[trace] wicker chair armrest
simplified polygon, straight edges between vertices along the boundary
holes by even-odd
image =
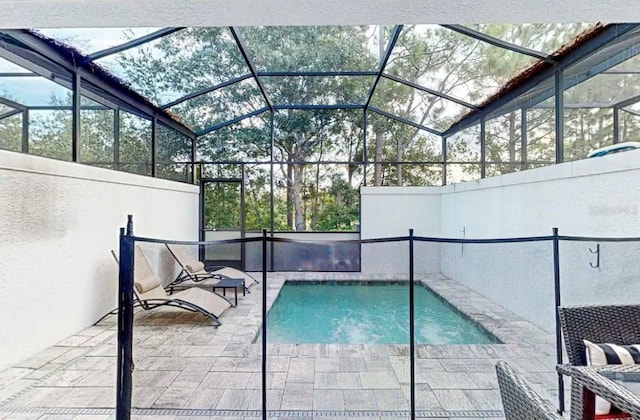
[[[599,372],[614,371],[624,371],[633,370],[638,371],[638,365],[596,366],[579,366],[559,365],[557,368],[558,372],[571,376],[573,383],[579,386],[586,388],[595,394],[608,401],[625,412],[631,414],[633,418],[640,418],[640,395],[634,393],[622,385],[604,376]]]

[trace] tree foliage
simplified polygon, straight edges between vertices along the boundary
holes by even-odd
[[[442,139],[437,135],[369,111],[367,133],[363,132],[362,110],[317,110],[281,109],[273,113],[273,134],[269,112],[217,129],[199,137],[196,145],[198,161],[226,163],[202,165],[202,177],[240,177],[244,163],[246,194],[245,220],[247,229],[270,227],[272,200],[275,229],[312,230],[352,230],[359,218],[358,189],[365,181],[370,185],[440,185],[443,173]],[[408,25],[403,28],[384,71],[392,77],[380,79],[370,105],[422,126],[441,132],[472,109],[461,103],[480,104],[536,59],[504,49],[435,25]],[[160,106],[197,91],[250,74],[230,28],[188,28],[100,61],[142,94]],[[391,34],[391,28],[351,27],[250,27],[238,29],[258,72],[376,70]],[[487,176],[516,171],[526,167],[524,145],[529,168],[555,161],[555,119],[553,97],[522,110],[514,107],[485,121]],[[565,160],[580,159],[592,149],[613,142],[613,112],[605,106],[580,108],[580,104],[610,104],[640,94],[639,85],[632,75],[598,75],[565,91]],[[81,113],[80,161],[141,174],[151,174],[151,122],[121,110],[119,120],[119,163],[114,163],[114,110],[84,108]],[[365,103],[374,78],[370,76],[261,76],[266,94],[274,104],[286,105]],[[173,105],[168,110],[197,132],[266,107],[264,96],[252,77]],[[533,24],[511,25],[473,25],[472,29],[520,46],[551,53],[588,26],[584,24]],[[70,161],[72,117],[68,110],[30,112],[29,143],[31,153]],[[456,181],[479,178],[480,130],[476,125],[447,139],[447,180]],[[160,124],[156,133],[158,176],[183,181],[188,180],[191,140]],[[207,191],[207,226],[227,229],[240,223],[238,193],[221,187]],[[22,142],[22,116],[0,117],[0,148],[20,151]],[[635,112],[620,110],[620,141],[632,140],[640,125]],[[392,80],[397,77],[443,94],[435,95]],[[51,98],[50,105],[70,104],[70,95],[64,99]],[[0,96],[20,102],[0,85]],[[98,105],[83,97],[83,105]],[[445,99],[442,95],[459,99],[459,103]]]

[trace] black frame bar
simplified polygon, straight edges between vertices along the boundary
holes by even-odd
[[[158,121],[156,116],[152,117],[151,132],[151,176],[156,178],[157,172],[157,151],[158,147],[157,142],[157,135]]]
[[[2,104],[8,107],[9,107],[23,111],[28,109],[28,107],[4,97],[0,96],[0,104]]]
[[[262,305],[261,309],[262,317],[262,357],[261,364],[262,370],[261,374],[262,386],[262,419],[267,420],[267,292],[268,288],[267,277],[267,233],[266,229],[263,229],[262,234],[262,282]]]
[[[72,109],[73,113],[72,118],[72,162],[78,162],[80,157],[81,143],[81,77],[79,73],[75,73],[73,78],[72,93]]]
[[[437,136],[442,136],[442,133],[438,131],[422,125],[406,119],[395,115],[372,106],[370,106],[366,109],[368,110],[396,121],[409,125],[413,127],[427,132]]]
[[[442,178],[442,184],[443,186],[447,185],[447,178],[446,174],[447,166],[447,137],[443,136],[441,136],[442,153],[442,159],[443,159],[442,163],[443,167]]]
[[[552,230],[553,242],[553,258],[554,280],[554,289],[555,319],[556,361],[559,366],[563,363],[562,348],[562,336],[559,312],[557,308],[561,306],[560,274],[559,263],[559,241],[558,228],[554,227]],[[559,400],[558,411],[561,415],[565,411],[564,396],[564,382],[562,374],[558,373],[558,396]]]
[[[415,378],[415,321],[414,272],[414,230],[409,228],[409,335],[410,343],[409,347],[410,351],[410,407],[411,419],[415,420],[416,417],[415,412],[416,405],[415,396],[415,389],[416,385]]]
[[[248,54],[248,50],[240,33],[236,27],[230,26],[229,28],[234,39],[240,52],[244,59],[247,66],[248,66],[251,73],[256,82],[261,93],[269,109],[273,111],[273,104],[267,94],[262,82],[259,77],[257,70],[251,58]]]
[[[551,58],[550,54],[531,49],[508,42],[502,40],[467,27],[459,24],[442,24],[441,26],[443,27],[470,37],[497,47],[533,57],[551,64],[556,64],[556,61]]]
[[[363,109],[365,105],[359,104],[333,104],[329,105],[313,104],[278,104],[273,106],[273,110],[340,110],[359,109]]]
[[[23,111],[18,109],[14,109],[2,114],[0,114],[0,120],[2,120],[6,118],[9,118],[16,115],[24,113],[23,112]]]
[[[274,237],[275,229],[275,203],[273,195],[275,184],[274,149],[275,151],[275,125],[274,123],[275,111],[271,109],[270,114],[270,199],[269,203],[270,207],[270,234],[272,239]],[[274,243],[271,241],[270,252],[270,262],[269,269],[273,271],[274,263]],[[263,283],[263,285],[267,283]]]
[[[114,131],[113,155],[114,161],[114,165],[117,170],[120,166],[120,109],[116,108],[114,111],[114,119],[113,123]]]
[[[486,121],[484,117],[480,121],[480,177],[485,179],[486,175]]]
[[[22,134],[21,132],[22,140],[21,151],[24,153],[29,153],[29,111],[30,110],[26,109],[22,111]]]
[[[562,58],[556,65],[549,64],[545,69],[528,78],[515,88],[505,93],[490,103],[480,107],[478,111],[469,114],[461,119],[444,132],[444,135],[449,136],[457,132],[474,125],[478,122],[481,116],[486,116],[499,109],[549,78],[555,76],[556,72],[566,68],[595,52],[610,42],[622,36],[632,30],[638,27],[638,24],[632,23],[622,23],[620,24],[612,24],[603,29],[601,33],[585,42]]]
[[[331,77],[354,76],[377,76],[379,71],[296,71],[262,71],[257,73],[258,76],[263,77]]]
[[[635,96],[619,102],[613,105],[614,108],[624,108],[628,106],[632,105],[640,101],[640,95],[636,95],[638,96]]]
[[[381,59],[376,77],[372,86],[368,94],[367,99],[364,105],[365,110],[369,109],[369,106],[373,97],[375,90],[386,67],[387,63],[396,44],[402,30],[403,25],[396,25],[389,41],[384,55]]]
[[[149,34],[139,37],[118,45],[102,50],[97,51],[89,54],[83,64],[89,63],[99,59],[137,47],[157,39],[172,34],[185,28],[180,27],[171,27],[167,28],[164,28]]]
[[[2,48],[23,59],[45,68],[55,74],[62,72],[68,72],[72,75],[78,72],[83,81],[94,86],[109,97],[116,98],[131,108],[140,112],[150,119],[155,115],[165,125],[191,138],[195,136],[194,132],[187,127],[167,115],[161,109],[132,96],[130,91],[124,91],[121,87],[109,82],[97,75],[90,69],[79,66],[54,48],[46,41],[26,30],[16,29],[1,29],[0,38],[8,39],[13,42],[3,42]]]
[[[367,141],[367,131],[368,129],[367,110],[363,108],[363,150],[362,154],[363,164],[363,186],[367,186],[367,163],[368,158]],[[361,220],[361,217],[358,218]]]
[[[234,124],[248,118],[254,117],[259,115],[270,110],[269,108],[265,107],[237,117],[220,123],[218,123],[200,130],[196,133],[197,137],[205,136],[206,135],[221,128]]]
[[[527,108],[522,108],[520,111],[520,115],[521,119],[520,123],[521,125],[520,129],[521,133],[521,169],[524,170],[526,169],[528,161],[528,134],[527,129],[528,125],[527,112]]]
[[[117,345],[117,377],[116,400],[116,420],[129,420],[131,416],[133,357],[132,353],[133,343],[133,325],[134,303],[133,291],[134,279],[134,252],[135,242],[133,238],[133,224],[132,215],[128,215],[127,229],[121,228],[120,233],[119,267],[118,318]]]
[[[563,71],[559,70],[555,75],[555,93],[556,91],[555,100],[555,157],[556,163],[562,163],[564,160],[564,80]]]
[[[613,143],[616,144],[620,142],[620,109],[614,106],[613,111]]]
[[[402,84],[424,92],[458,104],[473,110],[478,110],[479,108],[477,106],[465,101],[446,94],[423,86],[407,80],[401,78],[387,73],[383,73],[382,77]]]
[[[240,82],[253,77],[251,74],[247,74],[229,80],[216,85],[205,88],[181,97],[175,100],[160,106],[160,109],[167,109],[177,105],[181,103],[195,98],[199,96],[207,94],[217,90]]]

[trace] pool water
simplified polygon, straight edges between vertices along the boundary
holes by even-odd
[[[298,282],[286,282],[268,315],[267,324],[268,341],[272,343],[338,343],[361,344],[409,344],[409,293],[408,284],[375,283],[371,282],[351,283],[328,282],[320,283]],[[416,284],[414,291],[415,307],[414,311],[416,343],[433,344],[477,344],[498,343],[498,340],[477,324],[465,317],[421,284]]]

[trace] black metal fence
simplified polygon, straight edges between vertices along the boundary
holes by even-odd
[[[258,237],[211,242],[169,241],[151,238],[138,237],[134,235],[132,219],[129,215],[126,231],[123,227],[120,233],[120,262],[119,273],[117,379],[117,419],[122,420],[129,419],[131,412],[133,356],[132,351],[133,336],[134,284],[134,250],[137,242],[198,246],[226,245],[236,243],[251,244],[251,249],[260,250],[263,292],[262,297],[262,332],[261,336],[262,356],[261,366],[262,382],[262,418],[267,420],[267,337],[267,290],[268,282],[267,273],[273,268],[277,269],[278,265],[270,261],[272,254],[269,250],[272,245],[281,246],[286,245],[299,246],[307,244],[300,241],[268,236],[266,230]],[[560,278],[561,274],[560,243],[597,243],[596,247],[588,247],[595,260],[589,263],[590,267],[599,268],[601,243],[639,242],[640,238],[613,238],[566,236],[559,235],[558,228],[553,228],[550,236],[541,236],[492,239],[463,239],[415,236],[412,228],[406,236],[375,239],[340,241],[335,245],[348,246],[371,246],[377,244],[407,245],[409,313],[409,335],[410,415],[413,420],[416,415],[416,378],[415,353],[416,349],[414,299],[414,289],[416,258],[423,258],[420,254],[416,255],[415,247],[430,244],[446,244],[459,247],[461,255],[465,252],[465,248],[483,244],[511,244],[544,243],[551,245],[551,255],[547,255],[549,273],[548,284],[553,284],[553,302],[549,302],[554,308],[562,305]],[[556,310],[555,327],[556,363],[563,364],[561,330]],[[564,386],[562,376],[558,374],[558,412],[564,412]]]

